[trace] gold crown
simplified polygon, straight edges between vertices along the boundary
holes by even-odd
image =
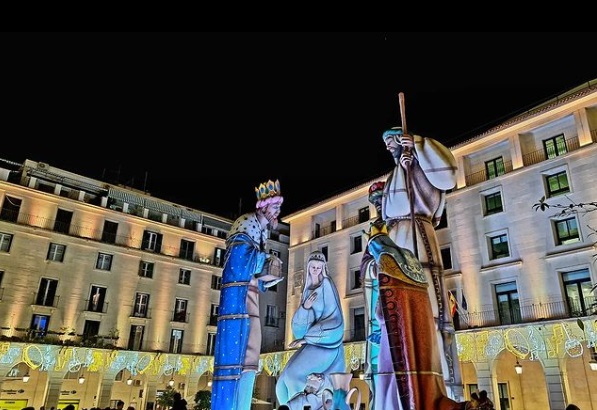
[[[274,183],[272,180],[268,180],[268,181],[259,185],[259,187],[255,187],[255,191],[257,200],[263,200],[272,197],[276,196],[281,195],[281,192],[279,180],[276,180]]]

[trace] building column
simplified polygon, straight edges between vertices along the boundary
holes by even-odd
[[[55,408],[57,409],[60,398],[61,391],[64,373],[57,374],[56,372],[48,371],[45,399],[44,401],[46,409]]]
[[[558,359],[544,359],[543,362],[547,390],[550,409],[555,410],[563,410],[566,406],[562,374]]]
[[[582,109],[574,112],[574,118],[579,140],[579,146],[587,145],[592,143],[591,132],[588,119],[587,117],[587,113],[585,109]]]
[[[112,388],[115,380],[115,376],[112,372],[108,372],[110,373],[103,374],[101,378],[99,383],[96,402],[98,407],[101,409],[108,407],[110,407],[110,403],[112,395]]]
[[[456,188],[457,190],[466,186],[466,176],[465,172],[464,156],[460,156],[456,158],[457,162],[456,181],[457,179]]]
[[[489,357],[488,360],[489,361],[477,362],[476,366],[478,391],[486,390],[490,399],[496,404],[496,401],[493,393],[498,391],[497,389],[496,380],[493,376],[493,372]]]
[[[510,152],[512,164],[512,170],[515,170],[524,166],[521,146],[520,143],[520,138],[518,134],[509,137]]]

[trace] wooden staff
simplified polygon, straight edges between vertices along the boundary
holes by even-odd
[[[418,258],[418,248],[416,232],[416,223],[414,207],[414,201],[412,185],[412,174],[411,170],[412,164],[412,156],[413,156],[411,147],[403,147],[403,154],[411,156],[411,162],[409,167],[405,169],[406,175],[406,186],[409,203],[411,218],[412,229],[413,251],[414,255]],[[405,101],[404,92],[399,92],[399,101],[401,120],[403,134],[407,134],[407,127],[405,109]]]

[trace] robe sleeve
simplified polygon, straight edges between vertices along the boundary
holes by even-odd
[[[424,138],[415,134],[414,139],[416,156],[420,166],[430,183],[435,187],[441,190],[448,190],[453,188],[456,184],[456,173],[457,165],[456,160],[451,151],[445,146],[436,140],[431,138]]]

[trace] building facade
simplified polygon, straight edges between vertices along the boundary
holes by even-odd
[[[597,281],[595,261],[597,237],[592,235],[597,227],[597,211],[562,214],[555,204],[588,203],[597,201],[597,80],[571,90],[503,123],[472,139],[450,148],[458,162],[457,185],[447,196],[444,220],[436,230],[442,251],[446,290],[452,292],[457,302],[455,318],[456,337],[464,400],[475,390],[487,390],[497,408],[513,410],[536,408],[564,409],[567,403],[573,402],[583,408],[597,407],[597,371],[592,371],[597,340],[597,324],[592,287]],[[364,358],[364,300],[361,293],[359,265],[366,242],[369,219],[375,217],[375,209],[367,200],[369,185],[388,176],[387,174],[283,218],[291,227],[287,311],[290,316],[298,306],[305,262],[310,251],[320,249],[329,256],[330,271],[343,300],[350,371],[360,372]],[[553,207],[542,213],[532,207],[542,199]],[[364,393],[368,388],[357,379],[355,383]],[[291,330],[287,325],[286,338],[292,337]]]
[[[7,408],[63,406],[71,402],[80,408],[105,407],[120,399],[144,409],[157,408],[156,399],[170,383],[189,399],[198,390],[209,390],[223,251],[231,221],[154,198],[142,192],[85,178],[41,163],[0,161],[0,328],[2,336],[0,359],[0,404]],[[447,196],[445,217],[436,231],[441,246],[446,288],[456,300],[454,320],[463,396],[456,399],[468,399],[472,391],[485,389],[498,408],[512,410],[543,408],[562,410],[572,401],[582,408],[597,408],[597,319],[593,286],[597,281],[595,261],[597,212],[563,212],[556,206],[597,202],[597,80],[562,94],[467,141],[450,148],[458,161],[457,185]],[[283,259],[287,280],[261,298],[263,328],[262,369],[257,381],[258,409],[276,406],[275,379],[294,351],[285,348],[292,339],[289,320],[299,305],[308,253],[320,249],[328,258],[330,272],[342,300],[345,325],[346,370],[354,373],[352,384],[360,390],[363,404],[368,402],[367,385],[359,378],[365,357],[365,315],[359,269],[369,224],[376,211],[368,201],[368,186],[388,176],[384,175],[282,218],[282,228],[270,238],[270,249]],[[542,201],[552,207],[541,213],[532,206]]]
[[[208,390],[216,329],[226,237],[233,221],[162,200],[140,191],[87,178],[38,162],[27,160],[23,164],[2,160],[0,164],[0,321],[0,384],[0,407],[9,409],[30,406],[63,407],[72,402],[77,408],[114,407],[117,400],[145,409],[157,407],[156,398],[170,386],[179,391],[191,402],[197,390]],[[283,347],[283,316],[285,309],[285,287],[279,286],[262,296],[263,352],[278,350]],[[281,224],[269,239],[271,252],[287,261],[288,225]]]

